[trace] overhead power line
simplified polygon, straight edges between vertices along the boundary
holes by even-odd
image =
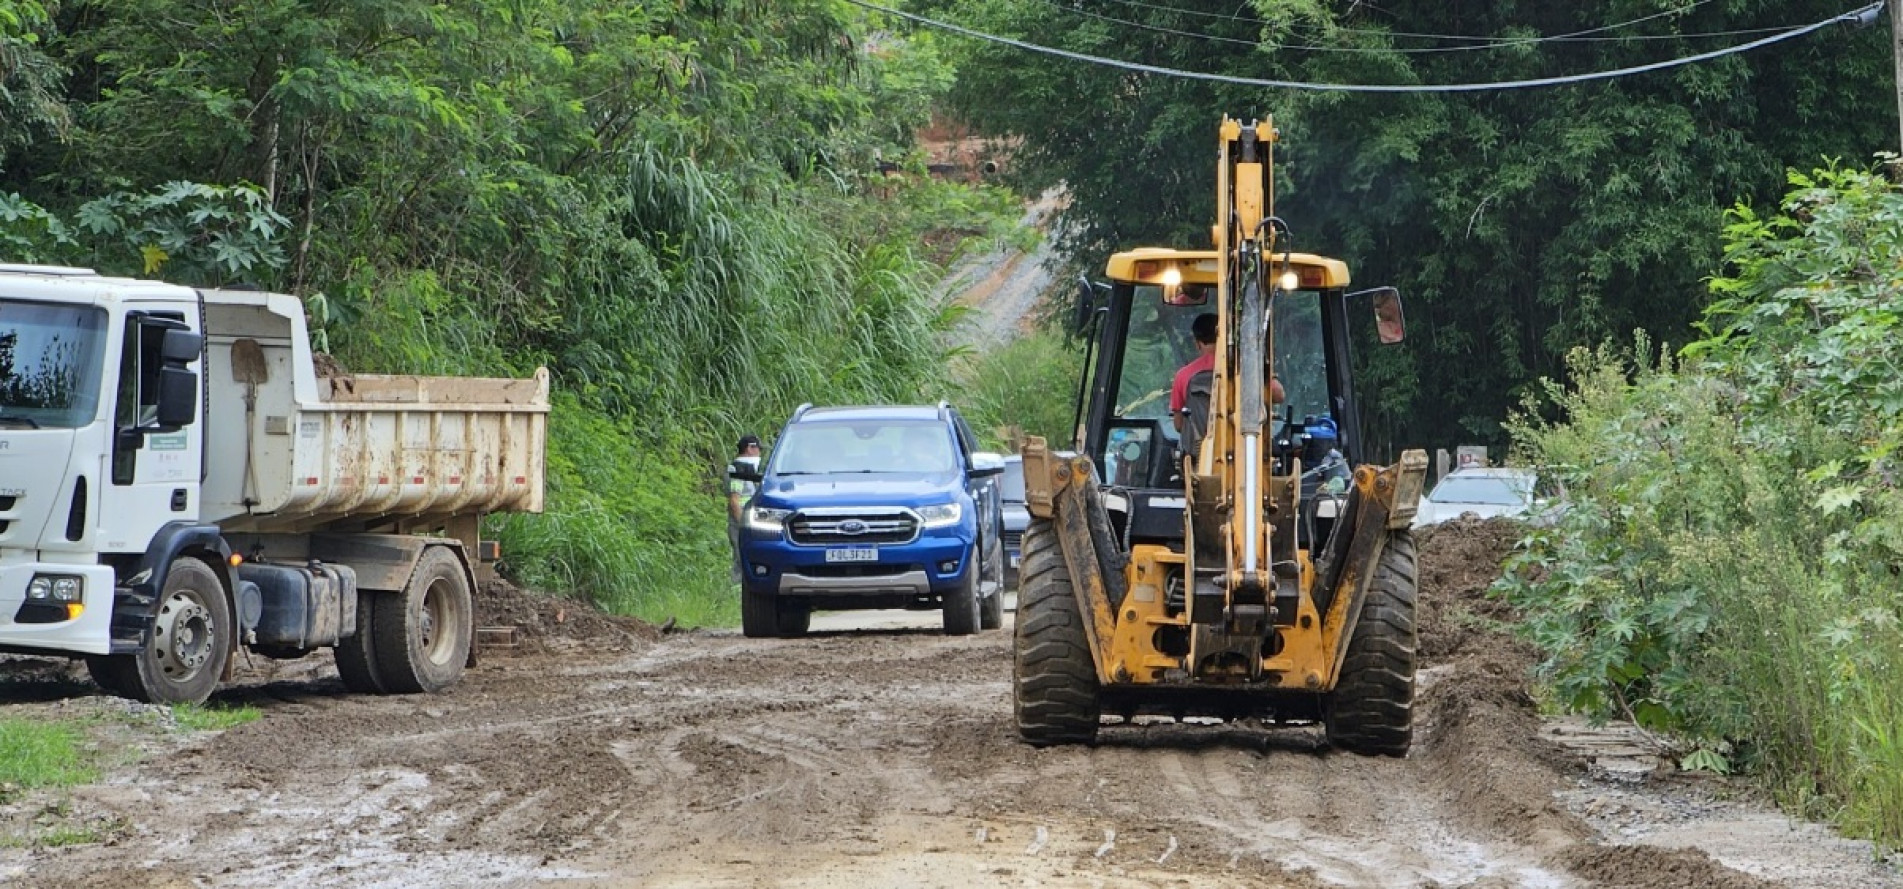
[[[1442,47],[1356,47],[1307,44],[1282,44],[1173,28],[1116,17],[1064,4],[1058,0],[1041,0],[1047,5],[1062,12],[1135,29],[1209,41],[1272,49],[1347,54],[1434,54],[1491,50],[1561,42],[1625,42],[1630,41],[1704,39],[1745,36],[1778,32],[1793,26],[1786,26],[1697,33],[1607,36],[1589,36],[1641,23],[1668,13],[1660,13],[1612,25],[1557,35],[1485,38],[1414,34],[1418,37],[1437,36],[1451,40],[1484,40],[1488,42]],[[1345,33],[1395,36],[1392,32],[1364,29],[1339,29]],[[1193,11],[1134,3],[1152,9],[1165,9],[1177,12]],[[1222,18],[1240,21],[1260,21],[1223,15]]]
[[[1539,39],[1575,39],[1688,12],[1712,0],[1693,0],[1684,5],[1622,22]],[[1261,22],[1257,17],[1217,13],[1133,0],[1107,0],[1122,5],[1190,16],[1245,22]],[[1374,29],[1339,27],[1334,29],[1345,33],[1368,34],[1452,41],[1470,41],[1493,42],[1503,38],[1469,35],[1454,35]]]
[[[1880,0],[1827,19],[1791,29],[1750,42],[1707,52],[1644,65],[1587,73],[1526,80],[1479,83],[1441,84],[1339,84],[1241,77],[1134,63],[1055,48],[992,34],[875,4],[866,0],[844,0],[850,4],[967,37],[1029,51],[1097,65],[1173,77],[1235,84],[1312,91],[1375,93],[1445,93],[1534,88],[1609,79],[1678,67],[1740,53],[1808,34],[1834,24],[1858,22],[1874,16],[1886,1]]]

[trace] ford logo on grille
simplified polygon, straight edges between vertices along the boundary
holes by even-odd
[[[839,528],[840,533],[847,535],[861,535],[866,533],[869,529],[867,525],[864,521],[854,519],[844,521],[840,523]]]

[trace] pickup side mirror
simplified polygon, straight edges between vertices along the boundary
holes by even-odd
[[[1002,455],[991,452],[972,452],[970,474],[973,478],[985,478],[994,477],[1002,474],[1006,467],[1005,459]]]
[[[736,480],[758,484],[763,483],[763,473],[758,465],[737,461],[729,464],[728,471],[729,477]]]

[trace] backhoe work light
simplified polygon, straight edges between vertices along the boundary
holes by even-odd
[[[1279,280],[1279,284],[1282,290],[1290,292],[1299,289],[1301,283],[1300,278],[1296,271],[1292,269],[1288,269],[1283,272]]]

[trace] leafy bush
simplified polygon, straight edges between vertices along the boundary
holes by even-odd
[[[1903,630],[1895,580],[1903,561],[1903,496],[1898,487],[1899,403],[1895,369],[1903,366],[1903,286],[1891,272],[1903,264],[1903,195],[1878,175],[1831,169],[1796,176],[1782,214],[1767,219],[1742,206],[1730,213],[1727,254],[1733,273],[1716,279],[1702,339],[1683,349],[1681,361],[1644,362],[1606,350],[1572,355],[1570,385],[1545,390],[1562,422],[1534,420],[1536,404],[1511,426],[1520,449],[1566,484],[1572,506],[1558,527],[1529,536],[1497,589],[1527,613],[1526,632],[1548,656],[1540,669],[1561,704],[1600,716],[1627,715],[1645,725],[1682,731],[1704,747],[1704,763],[1720,750],[1764,773],[1789,799],[1892,846],[1903,844],[1903,748],[1895,730],[1903,693]]]

